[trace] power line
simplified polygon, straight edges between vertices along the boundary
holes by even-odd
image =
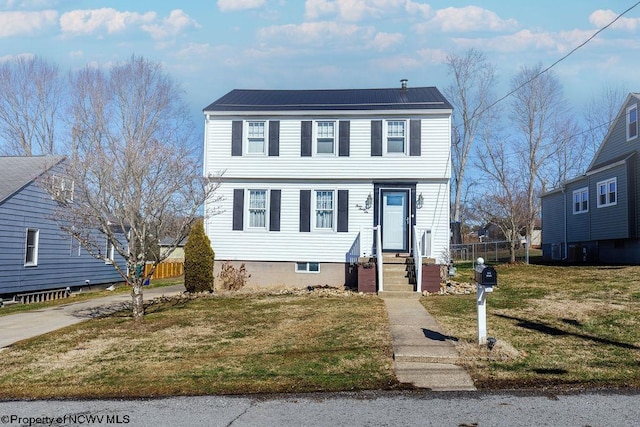
[[[514,89],[488,106],[476,115],[480,115],[504,100],[522,88],[553,68],[554,67],[566,59],[578,50],[587,44],[603,31],[608,28],[630,11],[639,5],[640,1],[639,1],[618,15],[610,22],[603,27],[599,29],[586,40],[582,43],[574,48],[568,53],[535,75],[531,78]]]

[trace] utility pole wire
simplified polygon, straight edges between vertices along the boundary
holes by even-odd
[[[633,5],[618,15],[610,22],[606,25],[598,30],[586,40],[549,66],[541,71],[530,79],[511,91],[488,106],[483,110],[477,114],[481,114],[488,110],[512,95],[523,87],[530,83],[566,59],[578,50],[587,44],[603,31],[611,26],[623,16],[640,4],[640,0]]]

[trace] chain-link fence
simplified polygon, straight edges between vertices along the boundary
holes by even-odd
[[[479,257],[484,258],[486,262],[497,263],[510,262],[510,251],[509,249],[511,242],[507,241],[497,241],[495,242],[488,242],[461,244],[451,245],[450,250],[450,259],[455,262],[461,262],[474,261]],[[515,242],[515,262],[527,262],[529,255],[525,244],[519,240]]]

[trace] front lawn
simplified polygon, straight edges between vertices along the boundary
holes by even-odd
[[[256,295],[227,297],[175,298],[151,305],[141,327],[133,323],[127,311],[111,317],[89,321],[19,343],[0,353],[0,398],[127,397],[213,394],[329,391],[392,388],[398,386],[392,367],[392,346],[383,301],[372,296],[326,296]]]

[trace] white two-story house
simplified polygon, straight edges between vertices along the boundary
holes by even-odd
[[[452,107],[435,87],[408,87],[405,79],[399,87],[387,89],[309,90],[233,90],[205,108],[204,173],[206,177],[223,172],[217,195],[224,199],[215,205],[222,213],[206,217],[205,228],[216,254],[216,274],[223,262],[244,263],[253,286],[357,285],[357,260],[377,254],[412,254],[418,244],[421,255],[443,263],[449,244],[449,211],[451,118]]]

